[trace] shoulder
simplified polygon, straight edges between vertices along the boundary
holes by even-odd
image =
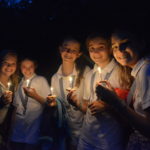
[[[93,74],[93,69],[90,70],[86,73],[85,78],[87,80],[89,80]]]
[[[84,77],[85,77],[87,73],[91,71],[91,68],[88,66],[86,66],[84,72]]]
[[[53,80],[57,79],[58,75],[56,72],[51,78],[51,80]]]
[[[148,62],[144,64],[141,68],[139,72],[139,76],[143,78],[148,77],[150,77],[150,62]]]
[[[37,82],[47,82],[47,80],[44,76],[36,75],[32,80],[32,81]]]

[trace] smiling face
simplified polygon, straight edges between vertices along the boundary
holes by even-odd
[[[8,78],[15,73],[17,66],[17,58],[15,56],[7,55],[2,63],[0,70],[1,74],[2,74],[8,77]]]
[[[136,54],[134,50],[129,47],[126,47],[125,50],[121,51],[120,50],[120,45],[128,41],[128,39],[122,40],[121,40],[117,37],[116,36],[112,36],[112,46],[113,54],[118,63],[119,63],[123,66],[133,67],[136,63],[138,60],[138,56],[137,52]]]
[[[21,71],[25,78],[27,79],[31,77],[32,77],[35,72],[35,67],[36,69],[34,62],[30,60],[23,60],[21,63]]]
[[[61,57],[63,62],[72,63],[74,63],[77,58],[80,57],[81,54],[80,49],[80,44],[78,42],[74,41],[65,41],[61,47],[60,46],[60,51]]]
[[[101,38],[98,37],[94,39],[89,41],[88,45],[88,49],[89,51],[90,57],[94,62],[95,63],[99,65],[100,66],[102,66],[108,63],[109,63],[109,62],[111,58],[111,50],[109,45],[107,41]]]

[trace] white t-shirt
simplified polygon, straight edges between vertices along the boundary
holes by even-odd
[[[5,105],[3,108],[0,108],[0,124],[3,123],[4,120],[8,111],[8,109],[10,104]],[[5,85],[3,85],[0,81],[0,98],[2,96],[5,91],[9,90],[7,86],[6,88]]]
[[[84,114],[73,106],[68,103],[67,98],[66,98],[68,93],[66,89],[70,87],[70,83],[69,79],[70,75],[73,79],[73,83],[72,84],[74,88],[75,86],[76,81],[78,74],[78,73],[75,67],[74,68],[72,74],[71,74],[68,76],[64,76],[62,73],[62,66],[60,66],[58,70],[53,76],[51,80],[51,86],[52,86],[54,90],[54,94],[63,101],[63,102],[66,107],[67,112],[69,117],[69,120],[68,121],[71,133],[73,138],[73,144],[77,144],[77,140],[80,134],[80,129],[82,125]],[[81,79],[80,86],[75,89],[77,90],[73,93],[77,95],[78,100],[82,101],[83,95],[84,86],[83,84],[86,73],[90,71],[89,67],[86,67],[83,75],[83,79]]]
[[[122,144],[123,140],[122,136],[122,128],[118,121],[109,113],[107,112],[103,112],[97,116],[92,116],[90,111],[88,108],[87,111],[82,128],[81,139],[86,143],[85,148],[88,144],[99,148],[110,150],[116,150],[121,149],[123,145]],[[86,75],[84,89],[84,99],[89,101],[92,102],[98,99],[97,98],[95,91],[96,83],[100,81],[100,77],[102,80],[107,80],[113,87],[118,88],[120,87],[119,83],[118,72],[118,68],[117,64],[113,59],[106,67],[101,70],[101,76],[98,70],[98,66],[95,64],[94,68]],[[83,145],[79,145],[79,148],[85,146]]]
[[[133,86],[130,88],[132,89],[129,94],[128,98],[128,102],[131,102],[131,97],[133,100],[133,106],[135,111],[139,114],[143,116],[145,116],[145,114],[144,110],[150,107],[150,60],[149,58],[146,58],[139,60],[132,70],[131,74],[135,79]]]
[[[17,108],[16,114],[16,118],[14,124],[13,131],[11,137],[11,141],[23,143],[33,144],[37,142],[39,135],[39,130],[42,112],[43,112],[44,105],[41,104],[36,100],[30,97],[28,97],[24,94],[23,87],[26,87],[26,82],[23,78],[19,85],[17,90],[15,94],[14,102],[13,102],[14,104]],[[35,89],[38,94],[43,97],[46,98],[50,92],[50,89],[47,81],[44,77],[36,75],[34,75],[34,76],[30,78],[30,87]],[[25,110],[21,99],[26,99],[26,96],[28,99],[25,113],[24,115],[24,110]]]

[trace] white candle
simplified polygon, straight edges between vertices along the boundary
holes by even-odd
[[[100,82],[102,79],[102,72],[101,67],[98,67],[98,72],[100,76]]]
[[[54,88],[52,87],[50,87],[50,94],[53,95],[54,93]]]
[[[28,78],[26,81],[26,87],[30,86],[29,85],[30,81]]]
[[[73,77],[71,76],[70,75],[69,80],[70,87],[72,90],[73,86]]]
[[[9,82],[7,83],[8,89],[9,90],[10,90],[11,82]]]

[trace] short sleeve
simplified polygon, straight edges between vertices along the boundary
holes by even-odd
[[[148,108],[149,106],[150,108],[150,64],[147,64],[147,65],[142,68],[144,69],[142,69],[139,77],[141,82],[141,86],[140,90],[141,88],[141,93],[142,107],[143,110]]]

